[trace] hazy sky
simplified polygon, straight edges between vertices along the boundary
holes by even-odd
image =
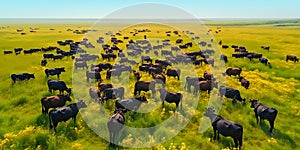
[[[135,0],[64,0],[1,0],[0,18],[101,18],[117,10],[128,6],[145,2],[149,2],[166,4],[180,8],[199,18],[300,18],[300,0],[146,0],[148,1]],[[160,14],[160,10],[153,10]]]

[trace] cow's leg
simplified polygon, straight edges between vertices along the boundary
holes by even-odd
[[[112,145],[113,141],[113,134],[110,130],[109,137],[110,135],[110,146],[114,146]]]
[[[257,125],[259,121],[258,118],[258,114],[256,112],[255,115],[257,123]]]
[[[60,74],[57,74],[57,78],[59,79],[60,78]]]
[[[233,138],[235,145],[236,148],[238,148],[238,139],[237,138]]]
[[[218,129],[217,134],[217,140],[221,139],[219,137],[220,133]]]
[[[270,132],[271,134],[274,128],[274,120],[269,120],[270,128]]]
[[[216,129],[214,127],[214,135],[213,140],[216,140]]]
[[[74,125],[75,127],[76,125],[76,116],[73,117]]]

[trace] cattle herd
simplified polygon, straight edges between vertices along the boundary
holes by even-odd
[[[142,103],[148,102],[144,92],[151,91],[151,95],[156,95],[157,91],[162,102],[175,103],[177,108],[182,109],[182,103],[184,98],[182,93],[166,90],[167,81],[172,78],[176,80],[183,78],[181,70],[173,67],[177,64],[192,64],[197,66],[205,64],[215,66],[215,60],[211,57],[216,52],[210,47],[213,43],[213,39],[208,42],[203,41],[199,42],[197,46],[210,48],[210,49],[174,54],[178,51],[184,50],[196,46],[195,41],[184,42],[181,38],[180,32],[176,31],[166,31],[166,37],[177,36],[176,46],[171,46],[170,51],[163,48],[170,46],[172,41],[169,39],[161,40],[162,44],[152,46],[145,35],[152,30],[144,29],[142,30],[135,30],[131,32],[132,36],[143,34],[144,39],[135,41],[129,37],[123,37],[123,39],[116,38],[116,36],[121,37],[121,33],[112,34],[111,31],[105,34],[111,36],[110,43],[104,43],[104,38],[100,36],[96,43],[102,44],[103,53],[97,55],[87,54],[87,51],[79,46],[83,45],[87,48],[96,48],[93,44],[89,43],[87,38],[80,42],[74,42],[73,40],[57,41],[60,46],[70,46],[70,51],[64,51],[57,47],[51,46],[46,48],[25,50],[21,48],[15,48],[14,53],[18,56],[22,51],[25,55],[39,52],[43,52],[41,66],[46,66],[51,58],[53,61],[71,58],[74,59],[74,69],[84,69],[86,73],[86,81],[94,80],[98,86],[92,87],[87,91],[92,99],[99,103],[103,103],[109,100],[119,99],[115,103],[115,109],[114,113],[109,119],[107,123],[110,137],[110,145],[117,144],[116,137],[125,124],[125,113],[132,110],[136,111]],[[86,108],[87,106],[83,100],[65,106],[66,101],[71,101],[71,88],[67,86],[65,82],[60,80],[60,74],[66,71],[64,67],[59,67],[55,68],[49,68],[44,70],[47,78],[50,76],[57,76],[58,80],[48,80],[47,85],[50,92],[58,90],[60,94],[41,98],[42,112],[49,115],[50,123],[50,128],[55,130],[59,122],[69,120],[71,117],[75,122],[77,114],[80,108]],[[247,98],[242,98],[241,93],[236,89],[222,85],[220,87],[216,78],[214,78],[213,74],[205,71],[202,77],[185,77],[185,86],[186,91],[196,95],[200,91],[207,91],[208,95],[214,88],[219,89],[219,94],[221,98],[224,96],[231,99],[234,104],[237,100],[245,104]],[[242,147],[243,126],[239,124],[225,119],[221,116],[214,113],[214,108],[210,107],[205,110],[205,116],[210,118],[214,132],[214,139],[219,138],[219,134],[232,137],[236,147]],[[124,98],[125,91],[124,87],[116,87],[110,83],[104,82],[104,79],[109,80],[113,77],[120,77],[123,72],[129,72],[135,79],[133,98]],[[270,123],[270,132],[273,131],[275,119],[278,113],[276,109],[263,105],[257,100],[250,100],[251,106],[254,110],[256,119],[267,119]],[[260,54],[247,51],[246,47],[233,45],[231,47],[235,52],[231,57],[238,58],[247,58],[251,61],[256,58],[262,63],[266,65],[270,65],[269,60]],[[244,88],[249,89],[251,84],[246,78],[241,76],[242,72],[242,68],[227,68],[222,75],[227,76],[238,76],[238,80]],[[13,82],[27,80],[35,78],[34,74],[26,73],[20,74],[12,74],[11,78]],[[291,61],[298,62],[300,58],[290,55],[286,55],[286,61]],[[118,43],[127,43],[125,52],[118,47]],[[150,52],[156,56],[160,55],[166,59],[155,59],[150,57]],[[142,76],[150,76],[154,80],[142,81]],[[90,60],[98,60],[102,63],[88,65]],[[221,55],[220,60],[224,61],[225,63],[229,61],[227,56]],[[223,49],[228,49],[229,45],[223,45],[221,40],[219,43]],[[270,51],[270,46],[261,46],[262,49]],[[13,51],[5,50],[4,55],[12,54]],[[100,74],[103,72],[107,73],[105,79]],[[194,33],[186,31],[182,33],[193,35]],[[140,58],[140,63],[135,60],[129,58]],[[161,84],[162,88],[157,89],[157,84]],[[138,69],[132,69],[138,64]],[[48,113],[50,108],[57,108],[52,110]],[[192,39],[201,39],[197,36]],[[117,57],[119,61],[116,63]],[[67,94],[63,94],[65,90]],[[111,62],[114,62],[113,66]]]

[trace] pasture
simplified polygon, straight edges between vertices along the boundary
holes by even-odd
[[[96,36],[103,36],[107,41],[110,37],[103,33],[110,31],[116,32],[121,30],[122,36],[132,36],[128,33],[134,28],[144,29],[149,28],[152,32],[147,34],[149,38],[165,38],[165,32],[171,29],[164,26],[148,25],[140,25],[121,29],[119,24],[108,24],[100,29],[101,35],[92,33],[87,36],[83,34],[76,34],[72,31],[78,30],[89,29],[93,22],[51,23],[37,23],[23,22],[14,23],[0,22],[0,64],[1,68],[0,79],[0,149],[109,149],[109,142],[101,138],[96,134],[107,131],[105,124],[114,110],[114,101],[108,101],[101,108],[87,94],[89,88],[95,86],[93,82],[86,82],[84,69],[73,70],[74,59],[69,58],[53,61],[49,59],[47,65],[43,67],[40,64],[43,53],[39,52],[27,55],[3,54],[3,50],[12,50],[18,47],[25,49],[56,46],[63,50],[69,51],[69,46],[58,46],[57,41],[71,39],[75,41],[80,41],[84,38],[97,39]],[[233,105],[230,99],[225,98],[219,114],[225,118],[241,124],[244,128],[243,143],[242,149],[299,149],[300,134],[300,107],[299,103],[300,97],[300,64],[285,60],[285,56],[289,54],[300,57],[300,31],[298,25],[283,21],[281,27],[278,22],[262,22],[239,23],[229,22],[207,22],[216,40],[213,49],[219,48],[223,54],[229,58],[226,67],[239,67],[243,69],[242,75],[251,82],[249,89],[242,88],[237,77],[226,76],[226,86],[240,90],[242,97],[248,98],[246,104],[237,103]],[[195,102],[192,94],[180,88],[185,82],[185,77],[196,72],[201,77],[205,71],[215,70],[219,73],[226,71],[219,68],[207,65],[192,67],[182,64],[176,66],[182,70],[181,80],[167,76],[167,90],[179,92],[189,96],[183,97],[183,112],[175,112],[176,113],[184,113],[186,117],[192,117],[189,123],[173,138],[157,146],[147,149],[225,149],[233,146],[233,140],[229,137],[220,136],[220,141],[212,141],[213,131],[211,126],[203,133],[199,133],[199,126],[201,121],[209,119],[203,115],[211,98],[213,103],[220,100],[218,96],[218,89],[213,89],[209,96],[206,91],[200,92],[199,102]],[[75,97],[80,97],[88,102],[89,111],[84,111],[77,116],[76,127],[71,119],[64,123],[58,123],[57,132],[49,131],[49,120],[47,115],[41,113],[40,98],[53,95],[48,91],[47,84],[48,79],[57,79],[56,76],[50,76],[47,80],[44,72],[45,68],[65,67],[66,72],[61,73],[60,79],[75,90]],[[150,127],[162,123],[174,114],[175,104],[166,103],[162,107],[158,95],[153,97],[147,91],[146,95],[149,100],[147,105],[142,104],[141,109],[146,111],[151,107],[156,108],[154,112],[139,114],[131,112],[125,114],[126,120],[125,124],[132,127]],[[276,108],[279,112],[275,122],[275,127],[273,134],[269,134],[269,125],[266,120],[257,125],[253,110],[250,106],[249,99],[257,99],[264,104]],[[223,49],[216,43],[221,40],[224,45],[232,45],[245,46],[248,51],[260,53],[269,60],[271,66],[266,66],[257,60],[250,61],[246,58],[239,59],[231,57],[234,52],[233,48]],[[135,139],[126,133],[121,142],[125,145],[135,145],[142,142],[154,143],[158,140],[167,139],[170,135],[163,130],[155,132],[151,135],[141,135],[140,139]],[[135,80],[131,73],[125,73],[120,77],[127,80],[120,80],[113,77],[111,81],[116,87],[127,85],[130,91],[125,93],[125,97],[130,97],[133,92]],[[19,82],[12,85],[11,74],[24,72],[34,73],[35,79]],[[100,53],[104,53],[100,45],[94,41],[90,41],[97,48],[83,48],[91,53],[100,55],[98,63],[114,62],[101,59]],[[196,24],[178,23],[183,28],[195,31],[195,35],[201,35]],[[171,130],[174,123],[185,122],[185,117],[179,115],[172,120],[174,121],[166,131]],[[92,120],[94,116],[108,111],[108,116],[97,120]],[[153,78],[143,72],[141,80],[146,81]],[[195,46],[186,50],[185,52],[197,51],[199,47]],[[262,45],[271,46],[270,51],[260,49]],[[111,82],[105,78],[106,70],[101,75],[105,82]],[[26,35],[16,32],[17,29],[23,29]],[[189,107],[196,103],[195,113]],[[126,41],[118,47],[125,49]],[[135,40],[143,37],[139,35],[131,38]],[[151,51],[150,55],[153,59],[158,59]],[[140,57],[129,57],[140,62]],[[29,32],[31,28],[40,28],[33,32]],[[73,94],[71,104],[76,101]],[[182,36],[181,38],[187,41],[188,37]],[[132,69],[138,69],[137,65],[133,65]],[[170,37],[173,41],[179,37]],[[220,61],[216,61],[217,65],[222,65]],[[90,129],[86,122],[94,127]],[[202,40],[194,41],[195,45]],[[220,75],[216,78],[225,78]],[[215,33],[219,28],[221,32]],[[155,140],[154,136],[161,138]],[[220,60],[215,55],[215,60]],[[219,86],[225,84],[223,81]]]

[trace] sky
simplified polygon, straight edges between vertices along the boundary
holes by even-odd
[[[197,18],[300,18],[300,0],[146,0],[148,1],[137,0],[66,0],[1,0],[0,18],[102,18],[122,8],[143,3],[155,3],[168,5],[179,8],[186,11]],[[162,10],[155,10],[156,13],[166,13]]]

